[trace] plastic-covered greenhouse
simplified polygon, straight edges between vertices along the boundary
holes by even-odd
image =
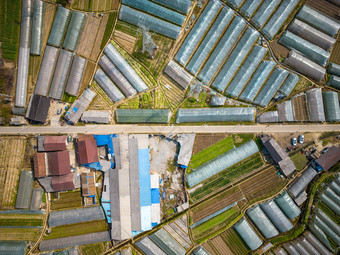
[[[170,8],[184,14],[186,14],[188,13],[192,2],[189,0],[174,1],[164,0],[150,0],[152,1],[160,4]]]
[[[219,73],[211,85],[219,91],[223,92],[244,60],[258,38],[260,34],[255,30],[249,27],[244,34],[234,49],[221,69]]]
[[[305,5],[301,8],[296,17],[301,20],[308,24],[325,33],[331,36],[335,36],[340,28],[340,23],[337,22],[306,5]]]
[[[31,43],[30,52],[33,55],[41,55],[42,39],[43,22],[44,12],[44,7],[45,3],[40,0],[34,0],[33,7],[33,14],[32,31],[31,35],[32,35],[31,39]]]
[[[186,180],[191,188],[192,187],[203,181],[224,170],[228,168],[249,157],[258,152],[258,148],[255,142],[252,140],[248,142],[221,155],[208,162],[197,168],[192,172],[186,175]]]
[[[295,20],[289,25],[288,30],[293,33],[302,38],[316,45],[317,45],[327,51],[329,51],[333,45],[336,41],[333,37],[329,36],[307,24],[297,19],[293,19]]]
[[[69,94],[74,96],[78,96],[79,91],[85,71],[87,60],[84,58],[76,55],[74,58],[71,69],[67,84],[65,91]]]
[[[318,251],[319,252],[323,255],[331,255],[332,253],[328,251],[326,247],[310,232],[308,230],[305,234],[306,239],[315,247]]]
[[[185,251],[183,247],[169,234],[162,228],[161,229],[154,233],[149,236],[149,238],[159,246],[162,250],[166,252],[166,254],[175,254],[184,255],[185,253]]]
[[[321,255],[317,250],[305,237],[301,237],[299,240],[300,244],[306,249],[308,255],[309,254]]]
[[[241,237],[247,245],[251,250],[255,250],[259,248],[262,244],[263,243],[262,241],[251,226],[246,220],[247,219],[243,218],[239,221],[233,226],[236,231]]]
[[[159,123],[164,124],[169,123],[171,115],[171,111],[167,110],[151,109],[117,109],[116,112],[117,122],[120,123]]]
[[[288,255],[288,253],[282,248],[284,247],[281,247],[277,248],[273,251],[275,255]]]
[[[154,17],[152,16],[136,10],[124,5],[122,5],[120,9],[119,15],[119,19],[128,23],[130,23],[137,26],[144,26],[150,30],[173,39],[177,39],[178,36],[181,30],[181,27],[173,24]]]
[[[299,1],[300,0],[284,0],[276,10],[275,12],[267,23],[262,30],[265,35],[271,39],[275,36],[293,10]]]
[[[283,45],[289,49],[298,51],[299,52],[306,57],[316,63],[322,66],[325,66],[327,61],[331,54],[318,46],[311,43],[292,33],[288,31],[286,31],[281,38],[280,37],[279,43]]]
[[[239,36],[245,27],[246,25],[245,21],[239,16],[235,16],[233,20],[229,26],[219,42],[207,61],[204,65],[198,76],[199,79],[208,84],[212,78],[214,74],[218,69],[218,68],[228,54],[234,44],[238,39]]]
[[[319,208],[316,208],[316,215],[330,227],[336,234],[340,236],[340,226],[333,220],[323,211]]]
[[[327,83],[330,86],[339,90],[340,90],[340,77],[334,75],[330,75],[329,79]]]
[[[294,247],[295,247],[299,254],[307,254],[305,255],[309,254],[308,252],[302,245],[299,241],[295,241],[293,242],[292,243]]]
[[[77,47],[83,28],[86,18],[87,14],[80,12],[75,11],[77,12],[73,12],[68,29],[66,35],[63,45],[63,48],[65,48],[72,51],[75,51]]]
[[[33,175],[32,171],[22,171],[20,175],[20,178],[18,190],[16,198],[15,207],[17,209],[28,209],[30,205],[33,189],[33,181],[34,183]]]
[[[175,60],[181,64],[181,65],[185,65],[188,61],[190,57],[208,29],[214,18],[221,6],[220,0],[212,0],[208,2],[208,3],[198,19],[189,33],[175,56]]]
[[[130,97],[138,93],[137,92],[130,83],[108,58],[107,56],[103,55],[99,61],[99,65],[102,69],[114,83],[123,93],[126,97]]]
[[[235,13],[228,7],[224,7],[220,13],[207,34],[202,42],[198,48],[195,52],[189,63],[186,67],[186,69],[196,76],[200,68],[218,40]]]
[[[290,73],[286,80],[284,81],[282,85],[279,89],[279,92],[283,95],[287,97],[288,97],[298,82],[299,80],[299,76],[295,75],[297,74]]]
[[[246,18],[250,18],[255,12],[257,8],[261,5],[261,1],[247,0],[246,0],[244,4],[242,6],[240,10],[240,13],[244,15]]]
[[[261,114],[257,117],[257,122],[260,123],[275,123],[279,121],[278,116],[278,112],[276,111],[268,111],[270,112],[265,112]]]
[[[321,241],[323,245],[327,247],[327,249],[328,249],[334,252],[334,250],[330,244],[328,237],[325,234],[318,225],[313,222],[312,221],[309,225],[309,228],[313,234],[317,237],[317,239]],[[333,252],[332,254],[334,254]]]
[[[254,15],[251,20],[252,20],[256,27],[261,28],[263,27],[280,3],[280,0],[264,0],[264,1]]]
[[[137,242],[136,241],[136,246],[146,254],[149,255],[159,254],[160,255],[166,255],[166,253],[161,250],[153,241],[149,240],[151,239],[147,236],[141,239]]]
[[[335,202],[340,205],[340,198],[331,188],[327,187],[323,192]]]
[[[324,106],[325,108],[326,120],[331,122],[340,121],[340,113],[339,102],[338,93],[330,91],[326,92],[324,92],[323,95]]]
[[[339,76],[340,76],[340,65],[336,64],[337,63],[330,62],[328,65],[327,72],[334,75]]]
[[[105,74],[101,69],[98,69],[94,77],[94,79],[100,86],[105,92],[108,96],[113,102],[117,102],[125,98],[124,97],[124,96],[119,90]]]
[[[278,235],[279,233],[275,226],[272,223],[260,207],[259,205],[255,205],[255,206],[247,210],[247,214],[256,227],[260,230],[261,234],[266,238],[271,238]]]
[[[263,61],[256,70],[254,74],[248,83],[243,91],[240,96],[240,99],[247,101],[252,102],[261,88],[276,65],[275,62],[269,61]]]
[[[292,244],[288,243],[283,246],[285,250],[287,250],[290,255],[300,255],[300,254]]]
[[[210,101],[210,106],[222,106],[224,105],[226,101],[226,97],[214,96],[213,96]]]
[[[61,6],[59,6],[50,33],[47,43],[54,46],[60,47],[66,31],[69,21],[72,11]]]
[[[309,115],[309,120],[312,122],[323,122],[326,120],[325,117],[324,106],[321,88],[313,88],[315,89],[308,90],[306,93],[307,99],[307,103]]]
[[[328,236],[335,242],[338,244],[336,245],[340,245],[340,238],[328,225],[317,216],[315,214],[314,219],[314,223]]]
[[[261,204],[260,203],[261,208],[275,226],[281,233],[287,232],[293,228],[293,225],[282,211],[275,202],[274,200],[269,200],[265,202]]]
[[[127,62],[114,46],[112,44],[108,44],[104,50],[105,54],[120,71],[131,84],[139,93],[144,91],[148,89],[147,85],[144,82],[138,75],[135,71]]]
[[[245,0],[227,0],[227,2],[235,8],[239,8],[242,4],[244,1]]]
[[[262,88],[254,101],[254,103],[264,107],[267,106],[270,101],[275,94],[278,89],[286,78],[288,76],[289,72],[285,70],[277,68],[276,68]]]
[[[310,182],[317,174],[317,173],[312,167],[308,167],[296,181],[290,186],[289,191],[291,195],[295,198],[305,189]]]
[[[320,196],[320,200],[324,203],[333,211],[338,215],[340,215],[340,209],[339,205],[338,205],[328,196],[324,193],[323,192]]]
[[[171,78],[176,82],[183,88],[186,89],[194,77],[178,64],[175,61],[171,60],[170,61],[166,67],[164,72]]]
[[[295,119],[292,102],[290,99],[289,101],[285,101],[277,105],[278,116],[279,122],[291,122],[295,121]]]
[[[180,108],[178,111],[176,123],[204,122],[215,122],[238,121],[254,121],[255,113],[255,107],[236,107],[234,108],[202,108],[188,109]]]
[[[26,249],[27,243],[26,241],[0,241],[0,254],[15,255],[21,255],[26,253]]]
[[[42,96],[46,96],[48,95],[49,87],[50,84],[52,79],[55,66],[57,62],[58,57],[59,49],[51,46],[46,46],[42,62],[40,68],[39,73],[36,84],[34,94],[37,94]]]
[[[300,209],[286,191],[284,191],[273,200],[276,202],[276,203],[284,213],[289,219],[293,219],[297,217],[301,214],[301,210]]]
[[[334,181],[328,186],[339,196],[340,196],[340,186]]]
[[[308,76],[316,81],[320,81],[324,78],[326,71],[323,67],[319,65],[305,57],[295,51],[292,50],[289,54],[288,58],[286,59],[284,63],[295,69],[299,72],[307,76]]]
[[[154,3],[150,1],[136,0],[122,0],[122,4],[129,6],[142,11],[148,13],[152,15],[168,21],[176,24],[180,26],[182,26],[183,23],[185,19],[185,16],[177,12],[171,10],[160,5]]]
[[[267,52],[267,48],[256,45],[255,45],[239,69],[229,85],[228,86],[224,94],[228,94],[234,97],[238,97],[247,82],[255,71],[264,56]]]
[[[49,93],[49,97],[61,100],[62,99],[67,79],[71,65],[74,54],[70,52],[65,50],[61,50],[58,59],[53,78]]]

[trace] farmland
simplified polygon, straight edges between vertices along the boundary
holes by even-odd
[[[185,91],[169,79],[164,76],[161,77],[160,83],[166,97],[169,101],[170,107],[172,110],[176,109],[184,99],[185,97]]]
[[[110,12],[112,13],[109,13],[108,21],[107,22],[103,37],[100,48],[103,49],[110,37],[111,33],[112,33],[115,22],[116,14],[115,12]]]
[[[295,153],[291,158],[295,166],[297,171],[300,171],[304,169],[308,163],[308,161],[305,155],[300,151],[300,152]]]
[[[295,117],[296,121],[308,121],[308,115],[306,99],[306,95],[305,94],[300,96],[295,97],[292,99],[292,103],[294,104]]]
[[[0,214],[0,226],[25,226],[42,226],[43,224],[43,214]]]
[[[340,43],[338,40],[333,47],[329,61],[329,62],[333,62],[337,64],[340,64]]]
[[[52,200],[51,206],[51,210],[63,210],[70,209],[82,206],[82,200],[81,193],[80,191],[76,191],[74,192],[70,192],[60,193],[60,198],[57,200]]]
[[[125,33],[118,30],[117,29],[114,33],[114,37],[113,37],[115,41],[116,41],[125,49],[131,54],[133,53],[134,47],[136,42],[136,38],[135,37]]]
[[[41,229],[39,228],[1,228],[0,235],[0,240],[7,241],[7,240],[20,241],[36,241],[41,231]]]
[[[93,12],[102,11],[106,11],[115,10],[118,8],[119,0],[71,0],[71,4],[70,7],[74,9],[82,10],[87,11],[95,11]]]
[[[101,254],[105,252],[105,248],[103,243],[100,243],[96,244],[92,244],[80,247],[81,251],[82,254],[84,255]]]
[[[96,60],[99,56],[101,52],[101,47],[104,35],[109,18],[109,14],[104,14],[101,20],[99,28],[95,36],[95,39],[90,57],[91,60]]]
[[[195,136],[195,141],[193,149],[193,155],[194,155],[203,150],[206,148],[207,148],[220,141],[226,137],[226,135],[220,134],[199,134]]]

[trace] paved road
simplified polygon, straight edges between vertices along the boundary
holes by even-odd
[[[126,133],[130,134],[147,133],[163,134],[178,133],[262,133],[281,133],[304,132],[323,132],[340,131],[340,124],[333,125],[327,124],[313,124],[311,125],[245,125],[223,126],[210,126],[206,125],[196,126],[153,126],[131,125],[96,125],[74,126],[62,126],[58,127],[52,126],[31,126],[9,127],[0,127],[0,134],[16,135],[37,134],[75,134],[79,133],[98,134]]]

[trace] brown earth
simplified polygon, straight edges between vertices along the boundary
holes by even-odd
[[[218,254],[229,255],[233,255],[233,253],[227,245],[223,240],[221,237],[222,236],[218,236],[214,238],[209,242],[215,247],[216,251],[217,249]]]
[[[208,251],[209,254],[214,255],[220,255],[208,244],[210,243],[206,242],[202,245],[205,250]]]
[[[325,0],[307,0],[306,3],[307,4],[322,13],[336,20],[340,21],[340,7]]]
[[[338,40],[334,45],[332,51],[331,50],[331,55],[329,61],[332,62],[337,63],[335,64],[340,64],[340,43]]]
[[[193,155],[194,155],[206,148],[224,139],[227,135],[219,134],[198,134],[195,139],[195,141],[193,151]]]
[[[308,114],[306,101],[306,96],[304,93],[303,95],[296,97],[292,98],[294,106],[295,116],[296,121],[308,121]]]
[[[134,47],[137,39],[134,37],[123,32],[116,30],[115,29],[114,35],[114,39],[126,50],[131,54],[133,53]]]
[[[106,27],[108,21],[109,15],[110,14],[104,14],[104,16],[102,17],[99,29],[97,32],[95,40],[91,54],[90,59],[94,61],[97,60],[98,57],[101,51],[101,45]]]

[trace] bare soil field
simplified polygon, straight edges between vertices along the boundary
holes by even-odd
[[[227,137],[227,135],[219,134],[200,134],[196,135],[195,141],[193,149],[193,155],[218,142],[222,140]]]
[[[97,60],[98,57],[101,51],[101,45],[106,27],[109,18],[109,14],[104,14],[104,15],[101,20],[99,29],[97,32],[95,40],[91,54],[90,59],[94,61]]]
[[[295,116],[296,121],[308,121],[308,114],[306,101],[306,96],[304,93],[303,95],[296,97],[292,98],[294,106]]]
[[[133,53],[134,48],[137,38],[134,37],[130,35],[120,31],[116,30],[115,31],[113,36],[115,40],[126,50],[131,54]]]
[[[338,40],[333,47],[329,61],[332,62],[337,63],[335,64],[340,64],[340,43]]]
[[[203,247],[209,254],[214,255],[219,255],[216,250],[216,249],[211,247],[207,241],[206,243],[205,243],[202,245]]]
[[[306,4],[314,8],[320,12],[338,21],[340,21],[340,7],[329,2],[330,1],[322,0],[306,0]]]
[[[87,62],[83,78],[82,83],[82,84],[79,91],[79,95],[83,94],[82,93],[89,84],[90,84],[93,73],[95,71],[96,65],[94,62],[88,61]]]
[[[71,0],[71,8],[76,9],[88,11],[104,11],[115,10],[118,8],[119,0],[75,0]]]
[[[227,245],[223,240],[221,237],[222,236],[218,236],[214,238],[210,241],[210,242],[213,247],[214,247],[217,252],[217,254],[229,255],[233,255],[233,253]]]
[[[163,88],[164,93],[168,100],[170,104],[170,108],[173,110],[184,100],[185,96],[185,91],[181,88],[179,87],[173,82],[169,79],[164,76],[163,76],[160,82],[160,83]]]
[[[280,60],[280,57],[287,58],[290,51],[289,49],[278,43],[279,38],[277,38],[273,40],[270,44],[277,58]]]

